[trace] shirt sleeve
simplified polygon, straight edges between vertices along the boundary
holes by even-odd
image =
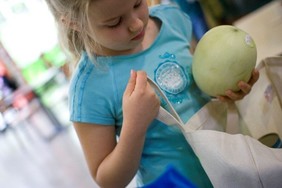
[[[106,75],[107,73],[100,72],[96,70],[94,64],[84,59],[79,65],[71,80],[69,91],[69,102],[70,120],[73,122],[91,123],[95,124],[110,125],[115,125],[115,113],[114,106],[112,102],[114,97],[111,88],[110,84],[107,84],[108,78]]]

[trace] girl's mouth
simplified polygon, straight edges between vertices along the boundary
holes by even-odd
[[[139,40],[144,37],[145,33],[145,29],[143,29],[138,35],[131,39],[132,40]]]

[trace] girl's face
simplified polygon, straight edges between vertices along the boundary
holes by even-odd
[[[140,48],[145,35],[145,32],[149,17],[147,4],[146,0],[94,0],[90,3],[89,12],[90,27],[94,34],[90,36],[100,45],[103,55],[111,55],[126,54],[138,51]],[[98,51],[99,47],[94,51],[101,54],[101,51]]]

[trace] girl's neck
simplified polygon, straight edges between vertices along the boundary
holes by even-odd
[[[143,41],[142,42],[142,49],[140,50],[144,50],[148,48],[153,44],[159,33],[161,25],[161,21],[160,20],[156,18],[151,18],[150,16],[146,30],[146,34]]]

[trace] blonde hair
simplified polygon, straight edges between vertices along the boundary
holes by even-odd
[[[91,60],[94,58],[94,54],[92,50],[95,45],[95,41],[90,37],[89,32],[90,30],[88,26],[89,21],[88,16],[88,9],[90,0],[45,0],[50,10],[53,15],[57,25],[59,37],[59,43],[66,54],[70,59],[71,63],[74,68],[82,55],[83,51],[86,51]]]

